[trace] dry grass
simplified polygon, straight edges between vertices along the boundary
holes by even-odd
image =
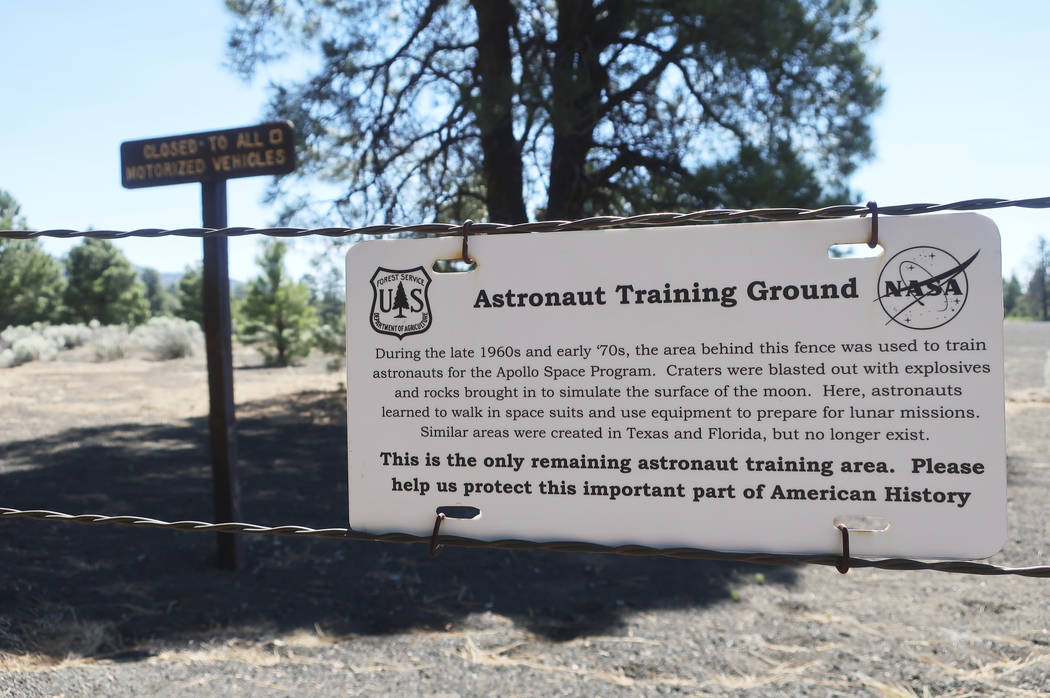
[[[112,624],[81,620],[71,607],[54,607],[41,612],[31,625],[25,627],[19,637],[4,637],[7,645],[17,648],[14,652],[0,653],[0,671],[33,671],[48,670],[93,661],[85,658],[99,653],[117,650],[119,643]]]
[[[1046,696],[1046,691],[1036,691],[1011,686],[1003,681],[1013,676],[1012,675],[1050,665],[1050,653],[1034,653],[1014,659],[1003,658],[999,660],[985,663],[977,663],[977,667],[963,668],[947,664],[929,657],[925,659],[940,669],[942,675],[961,681],[980,684],[1000,695],[1037,696]],[[1046,676],[1045,669],[1041,675]]]
[[[330,664],[331,662],[296,654],[289,649],[274,642],[262,644],[250,643],[230,642],[221,644],[209,643],[193,649],[170,649],[159,652],[146,661],[153,663],[166,663],[170,662],[207,664],[228,662],[245,664],[254,666],[269,667],[284,663],[293,664]]]
[[[919,698],[921,696],[908,687],[886,683],[865,675],[860,675],[859,678],[862,683],[873,690],[882,698]],[[924,696],[929,695],[928,692],[924,691]]]
[[[625,687],[635,686],[635,681],[624,674],[622,668],[617,671],[593,670],[581,667],[567,666],[541,661],[537,658],[529,656],[509,656],[511,652],[525,643],[518,641],[504,646],[486,650],[478,647],[470,637],[456,653],[462,659],[473,664],[488,666],[519,666],[546,673],[554,673],[585,677],[590,679]]]
[[[768,670],[756,672],[737,670],[735,675],[720,674],[706,682],[705,685],[732,691],[749,690],[771,685],[794,684],[804,680],[807,673],[819,665],[819,662],[795,663],[777,663],[771,662]]]

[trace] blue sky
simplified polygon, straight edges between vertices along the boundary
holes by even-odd
[[[249,125],[263,119],[266,96],[263,80],[247,85],[223,67],[225,38],[231,22],[220,0],[184,0],[176,4],[121,0],[95,3],[15,0],[6,4],[0,24],[0,46],[4,46],[4,109],[0,110],[0,187],[14,194],[32,228],[119,229],[200,225],[200,187],[193,184],[133,190],[120,187],[119,148],[120,141]],[[882,2],[876,19],[882,35],[872,52],[888,90],[884,106],[875,114],[876,156],[852,181],[854,189],[882,204],[941,202],[977,197],[1019,198],[1050,195],[1047,78],[1050,73],[1050,2],[896,1]],[[1038,234],[1050,235],[1050,211],[1009,210],[991,213],[1003,237],[1004,271],[1028,274],[1026,263]],[[200,241],[167,238],[159,240],[124,240],[119,243],[135,264],[176,272],[200,258]],[[260,203],[266,177],[228,182],[230,224],[260,227],[273,221],[274,211]],[[231,277],[242,279],[252,277],[256,238],[231,241]],[[307,272],[313,250],[300,243],[292,265],[295,274]],[[50,241],[47,249],[59,255],[73,243]]]

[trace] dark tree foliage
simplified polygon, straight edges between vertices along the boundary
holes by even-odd
[[[200,264],[193,266],[187,266],[184,271],[175,288],[175,316],[195,322],[203,328],[203,272]]]
[[[288,249],[287,242],[271,238],[263,244],[262,251],[256,260],[261,274],[249,282],[247,293],[237,309],[242,322],[240,330],[242,341],[249,344],[257,344],[268,365],[289,366],[297,359],[308,355],[311,347],[311,335],[316,323],[316,314],[309,303],[310,291],[305,284],[292,281],[284,264],[284,259]]]
[[[1035,320],[1046,321],[1050,320],[1050,242],[1044,237],[1040,236],[1037,240],[1036,247],[1036,253],[1033,266],[1033,272],[1027,287],[1027,298],[1029,313]]]
[[[65,284],[60,263],[49,255],[36,240],[0,239],[0,329],[10,325],[27,325],[37,322],[58,320],[62,313],[61,300]],[[20,213],[20,205],[10,193],[0,189],[0,230],[13,230],[26,229],[26,220]]]
[[[341,265],[332,263],[323,256],[319,256],[313,260],[314,267],[318,269],[318,274],[307,274],[302,277],[301,281],[309,287],[310,295],[310,304],[314,307],[319,322],[324,325],[345,327],[345,288],[343,280],[343,271]]]
[[[59,320],[63,315],[62,298],[66,283],[63,274],[61,264],[44,250],[37,240],[0,240],[0,329],[10,325],[29,325],[35,322],[49,322]]]
[[[67,316],[71,321],[86,323],[94,319],[105,325],[128,323],[136,326],[149,318],[149,305],[145,295],[145,289],[130,263],[120,250],[107,240],[96,238],[86,238],[70,250],[65,261],[67,285],[64,291],[63,300]]]
[[[0,189],[0,230],[17,230],[26,229],[26,223],[24,217],[20,215],[21,207],[15,198],[7,191]]]
[[[315,310],[318,321],[313,337],[315,346],[325,353],[337,357],[327,363],[330,370],[337,370],[346,354],[346,320],[345,289],[341,265],[332,263],[330,258],[320,256],[313,261],[319,275],[307,274],[301,280],[309,287],[310,295],[309,303]]]
[[[247,77],[264,65],[300,51],[316,53],[321,68],[302,80],[275,84],[270,108],[274,116],[295,121],[302,162],[298,176],[334,183],[341,191],[333,206],[346,223],[479,217],[517,223],[530,216],[560,218],[720,206],[809,205],[848,196],[847,178],[871,152],[870,116],[883,93],[864,51],[874,34],[872,0],[401,0],[226,0],[237,21],[228,43],[232,64]],[[272,193],[288,202],[287,219],[316,201],[292,196],[288,177]]]
[[[1022,301],[1023,295],[1020,281],[1015,273],[1009,279],[1003,278],[1003,295],[1004,317],[1017,317],[1025,315]]]
[[[154,317],[172,315],[177,302],[168,289],[164,286],[159,272],[152,268],[145,268],[140,271],[140,279],[144,286],[146,299],[150,310],[150,315]]]

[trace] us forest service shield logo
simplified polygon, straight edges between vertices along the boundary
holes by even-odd
[[[888,318],[886,324],[894,323],[915,330],[929,330],[945,325],[957,316],[962,309],[968,296],[968,281],[966,270],[979,254],[980,249],[962,262],[946,250],[928,246],[915,246],[899,252],[886,263],[878,280],[878,300]]]
[[[432,325],[432,313],[427,293],[432,280],[422,265],[411,269],[395,270],[378,267],[370,281],[373,291],[373,301],[370,314],[370,324],[376,332],[395,336],[402,340],[406,336],[424,333]]]

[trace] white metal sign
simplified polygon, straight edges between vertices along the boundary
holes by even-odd
[[[999,550],[1005,537],[1005,443],[999,234],[991,221],[974,213],[881,219],[881,256],[862,259],[829,259],[829,245],[867,240],[870,223],[863,219],[471,237],[469,251],[479,264],[471,273],[436,273],[434,261],[459,256],[459,239],[378,240],[354,244],[347,256],[350,525],[361,532],[430,533],[438,506],[476,507],[480,518],[447,521],[442,532],[484,540],[511,538],[792,553],[826,553],[840,549],[836,523],[882,531],[850,538],[855,554],[956,558],[983,558]]]

